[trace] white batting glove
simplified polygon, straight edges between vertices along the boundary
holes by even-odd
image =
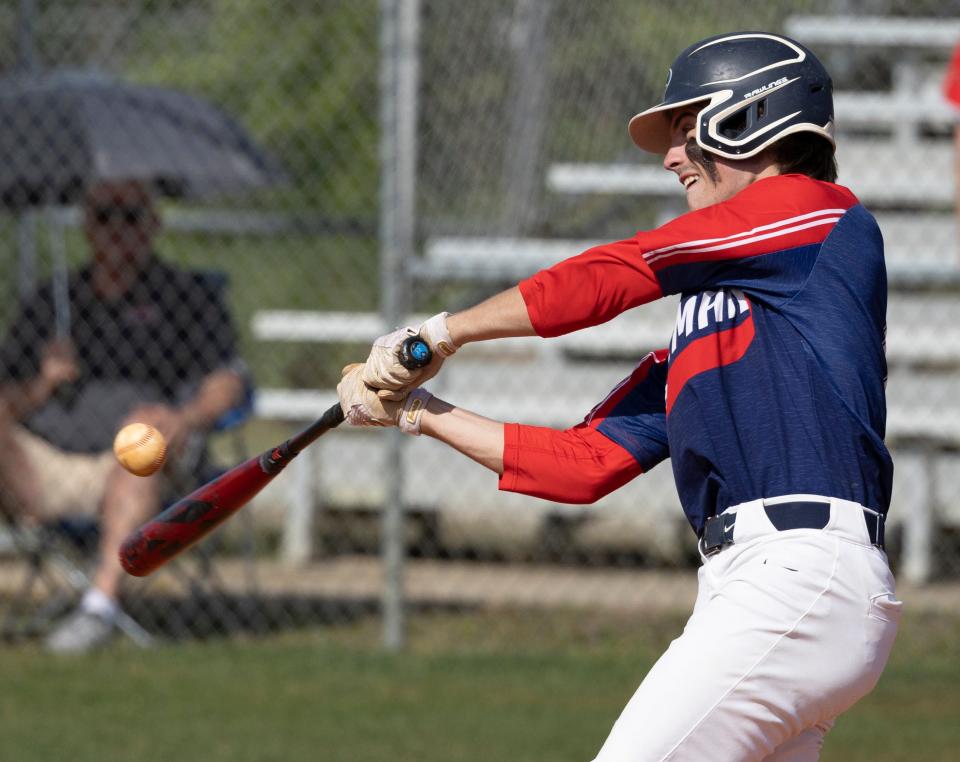
[[[348,423],[355,426],[398,426],[404,433],[419,436],[421,419],[426,406],[433,395],[422,389],[415,389],[402,401],[386,400],[380,397],[362,381],[361,374],[363,366],[359,364],[350,364],[343,369],[341,381],[337,387],[338,397]]]
[[[377,390],[380,398],[400,401],[409,392],[437,374],[444,360],[456,352],[459,347],[452,341],[446,323],[449,313],[444,312],[433,316],[416,329],[409,327],[397,330],[376,339],[364,367],[362,379],[370,387]],[[430,347],[433,352],[433,357],[429,365],[421,369],[410,370],[401,365],[398,358],[398,351],[403,341],[412,335],[419,335]]]
[[[403,406],[402,402],[383,399],[378,396],[375,390],[368,387],[361,378],[364,365],[356,363],[345,366],[342,370],[342,377],[337,387],[338,398],[347,423],[354,426],[396,426]]]

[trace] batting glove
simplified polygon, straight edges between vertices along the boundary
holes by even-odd
[[[338,398],[346,420],[352,426],[398,426],[405,434],[420,435],[420,423],[423,412],[432,395],[425,390],[417,389],[406,395],[404,400],[396,401],[382,398],[362,381],[362,370],[364,366],[360,364],[352,364],[343,368],[341,380],[337,387]]]
[[[451,339],[446,322],[449,313],[444,312],[431,317],[416,329],[407,327],[382,336],[375,340],[363,370],[362,379],[370,387],[377,390],[380,397],[389,400],[401,400],[412,390],[436,375],[445,359],[455,353],[459,347]],[[422,369],[410,370],[399,363],[398,354],[400,346],[405,339],[418,334],[430,347],[433,352],[433,357],[429,365]]]

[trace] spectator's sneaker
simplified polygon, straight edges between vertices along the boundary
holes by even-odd
[[[116,634],[116,627],[113,620],[105,616],[78,608],[59,625],[47,638],[45,643],[47,650],[57,653],[85,653],[108,644]]]

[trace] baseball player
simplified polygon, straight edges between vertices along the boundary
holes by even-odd
[[[884,340],[887,291],[882,241],[876,222],[849,189],[836,184],[831,79],[807,48],[780,35],[750,32],[709,37],[683,51],[670,69],[663,101],[632,118],[628,132],[641,149],[663,155],[663,168],[678,175],[691,211],[654,230],[584,251],[461,313],[440,315],[376,340],[366,364],[347,367],[338,392],[349,422],[358,425],[393,425],[442,440],[500,475],[500,488],[563,502],[592,502],[670,457],[682,508],[698,538],[702,562],[696,606],[684,630],[649,672],[612,729],[594,762],[657,760],[815,760],[834,719],[874,688],[890,654],[901,610],[883,546],[893,467],[885,445]],[[418,386],[464,343],[520,335],[555,336],[609,320],[621,312],[668,295],[680,295],[676,326],[664,349],[652,353],[576,426],[564,431],[493,421],[442,402]],[[436,360],[421,373],[407,371],[395,360],[398,343],[415,330],[435,349]]]

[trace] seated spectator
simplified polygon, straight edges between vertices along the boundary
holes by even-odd
[[[83,199],[84,231],[92,253],[89,263],[69,275],[67,287],[70,322],[68,335],[57,335],[55,285],[47,282],[21,307],[0,350],[0,444],[6,456],[0,460],[0,509],[40,522],[64,515],[99,514],[101,531],[97,569],[77,609],[55,628],[45,643],[57,652],[82,652],[107,643],[115,633],[121,570],[117,549],[127,534],[160,508],[170,479],[190,451],[203,450],[204,433],[241,397],[244,382],[229,314],[217,289],[201,276],[165,263],[154,254],[153,241],[161,226],[158,212],[148,185],[134,182],[110,182],[91,187]],[[112,453],[112,440],[120,427],[135,420],[152,424],[165,435],[170,455],[165,469],[150,477],[136,477],[119,466]]]

